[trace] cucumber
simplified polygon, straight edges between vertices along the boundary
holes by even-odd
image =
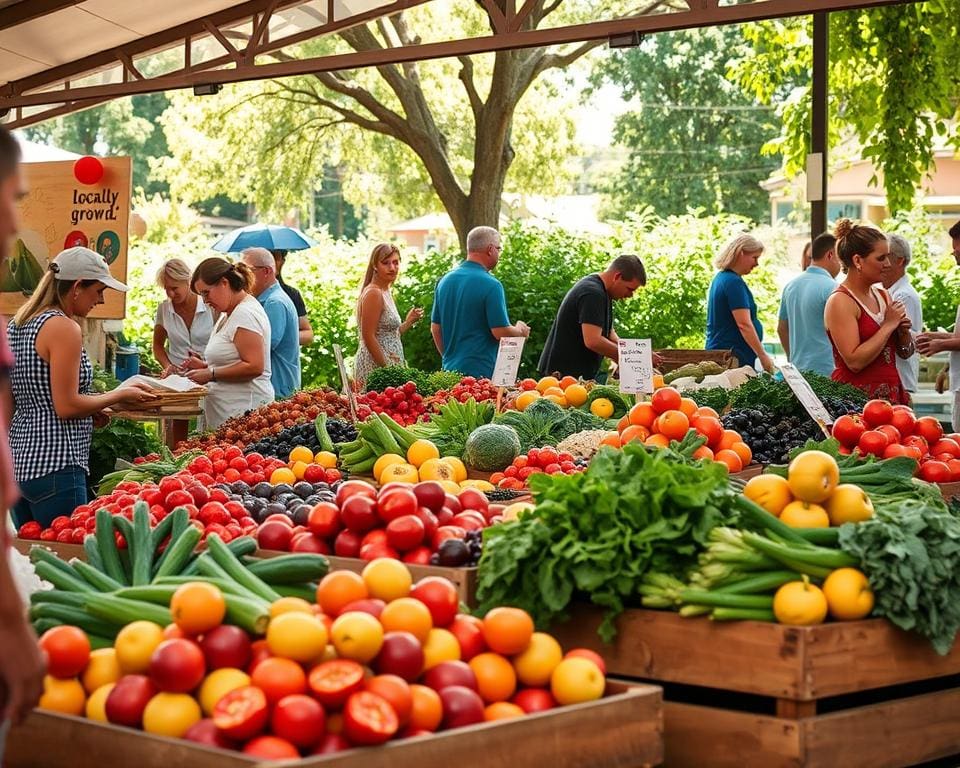
[[[82,608],[85,603],[85,599],[83,593],[73,592],[66,592],[55,589],[53,590],[43,590],[30,594],[30,604],[34,605],[42,603],[53,603],[78,608]]]
[[[91,566],[89,563],[76,559],[71,560],[71,565],[75,568],[77,572],[84,580],[98,591],[103,592],[111,592],[124,586],[117,582],[104,573]]]
[[[39,636],[42,636],[48,630],[59,626],[63,626],[65,622],[50,618],[39,618],[31,622],[35,633]]]
[[[272,588],[255,575],[248,571],[217,534],[213,534],[207,537],[207,545],[209,553],[220,567],[227,572],[230,578],[243,586],[256,595],[271,603],[281,597]]]
[[[35,572],[39,578],[52,584],[56,589],[68,592],[94,593],[93,587],[73,572],[67,573],[45,561],[41,561],[34,566]]]
[[[86,606],[87,611],[94,616],[109,622],[125,625],[134,621],[145,620],[153,622],[163,627],[172,622],[172,616],[168,608],[150,603],[121,598],[110,595],[94,595],[89,596]]]
[[[194,526],[190,525],[183,532],[177,540],[172,540],[165,551],[158,569],[154,578],[180,574],[200,540],[202,535],[199,529]]]
[[[206,582],[218,587],[221,591],[225,593],[235,594],[242,597],[253,597],[248,591],[228,579],[202,575],[188,576],[181,575],[179,576],[168,576],[157,579],[156,583],[159,585],[174,585],[178,587],[184,584],[199,582]]]
[[[84,539],[83,545],[86,561],[89,565],[105,574],[105,571],[98,547],[96,536],[89,534]]]
[[[225,593],[224,597],[226,602],[226,621],[245,630],[254,635],[264,635],[270,622],[269,605],[262,600],[243,597],[233,594]]]
[[[133,586],[142,586],[150,583],[154,549],[150,526],[147,502],[139,501],[134,506],[133,535],[133,544],[131,548],[132,570],[132,577],[131,582]]]
[[[226,546],[237,558],[248,556],[256,552],[257,548],[257,543],[255,538],[251,536],[240,536],[230,541]]]
[[[121,588],[112,593],[115,597],[156,604],[169,607],[173,595],[179,587],[178,585],[160,584],[152,584],[145,586],[136,586]]]
[[[325,576],[329,569],[329,561],[321,554],[297,553],[261,559],[246,566],[248,571],[270,585],[283,584],[301,584],[305,582],[315,581]]]
[[[35,566],[43,562],[63,573],[68,576],[78,576],[73,568],[65,561],[50,550],[41,545],[33,545],[30,550],[29,555],[29,559]]]
[[[179,510],[184,508],[179,507],[170,513],[164,516],[151,531],[151,549],[155,553],[164,540],[170,535],[173,527],[174,517]],[[185,508],[183,513],[186,514]]]
[[[126,584],[126,579],[116,545],[112,517],[109,511],[104,508],[99,508],[96,513],[96,525],[95,532],[98,548],[105,573],[115,581]]]
[[[197,569],[202,576],[208,578],[227,582],[236,583],[230,576],[213,558],[208,551],[200,555],[196,560]]]
[[[91,650],[96,650],[108,648],[113,648],[115,641],[115,637],[108,637],[89,633],[88,631],[87,636],[90,643]]]
[[[283,597],[295,597],[303,599],[312,604],[316,602],[317,584],[310,583],[311,584],[282,584],[270,585]]]
[[[120,628],[118,624],[109,620],[95,616],[82,609],[51,603],[41,603],[30,607],[30,620],[53,619],[69,625],[77,626],[86,632],[106,637],[115,637]],[[99,600],[103,596],[96,596]]]

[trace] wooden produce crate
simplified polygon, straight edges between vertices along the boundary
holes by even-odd
[[[737,361],[733,354],[732,350],[702,350],[680,349],[662,349],[656,351],[662,357],[662,362],[656,369],[662,373],[668,373],[685,364],[712,361],[716,362],[725,369],[737,366]]]
[[[960,482],[939,483],[939,488],[945,500],[949,501],[960,496]]]
[[[578,768],[636,768],[661,764],[663,757],[662,691],[659,687],[609,681],[606,697],[597,701],[565,707],[512,720],[480,724],[425,737],[393,742],[378,748],[355,749],[332,755],[278,763],[261,762],[238,753],[213,749],[189,742],[146,734],[139,731],[63,715],[35,711],[22,726],[10,731],[5,764],[8,768],[101,768],[105,766],[136,766],[140,768],[169,768],[173,766],[201,766],[205,768],[244,768],[284,766],[295,768],[444,768],[465,762],[472,768]]]
[[[705,618],[687,619],[666,611],[628,610],[618,620],[618,635],[612,644],[603,644],[596,632],[602,615],[598,608],[576,608],[570,620],[553,631],[563,647],[589,647],[604,655],[609,674],[656,682],[664,686],[665,765],[729,767],[862,766],[894,768],[960,754],[960,641],[947,656],[939,656],[925,639],[878,619],[797,628],[761,622],[714,623]]]

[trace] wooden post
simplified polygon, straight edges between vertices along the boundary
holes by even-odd
[[[828,132],[829,110],[828,102],[829,80],[829,12],[818,12],[813,15],[813,50],[811,132],[810,151],[812,156],[820,156],[820,169],[819,190],[813,190],[809,185],[813,180],[808,178],[808,192],[818,192],[811,196],[811,241],[828,228]]]

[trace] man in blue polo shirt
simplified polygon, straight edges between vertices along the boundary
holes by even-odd
[[[476,227],[467,234],[467,258],[457,267],[446,274],[437,285],[431,317],[431,331],[437,350],[441,354],[443,368],[479,378],[490,377],[494,370],[500,337],[528,337],[530,329],[524,322],[510,323],[503,286],[490,272],[496,267],[502,250],[501,237],[496,229],[489,227]]]
[[[299,351],[299,326],[297,314],[294,304],[277,281],[275,262],[272,254],[264,248],[248,248],[242,252],[244,262],[253,270],[255,281],[254,294],[265,310],[270,324],[271,336],[270,362],[271,366],[271,381],[277,398],[287,398],[301,387],[301,373]]]
[[[783,292],[779,314],[778,335],[789,361],[799,369],[812,371],[829,377],[834,369],[832,348],[824,327],[824,310],[827,300],[837,286],[835,279],[841,268],[835,249],[836,239],[831,233],[823,233],[812,242],[810,267],[786,285]]]

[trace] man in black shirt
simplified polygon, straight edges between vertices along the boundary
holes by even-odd
[[[645,269],[640,259],[634,255],[621,255],[614,259],[605,271],[582,278],[568,292],[561,303],[557,316],[552,325],[538,367],[542,376],[556,373],[587,379],[596,379],[603,357],[618,361],[618,337],[613,328],[613,301],[630,298],[638,288],[646,283]]]
[[[275,261],[277,281],[294,305],[298,319],[299,337],[299,343],[301,347],[310,345],[313,340],[313,332],[304,301],[299,291],[292,286],[286,284],[282,279],[281,272],[288,250],[273,250],[272,253]]]

